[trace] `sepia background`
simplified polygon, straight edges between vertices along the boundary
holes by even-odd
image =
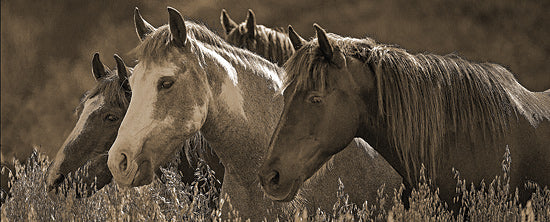
[[[483,62],[487,61],[501,64],[513,72],[521,84],[531,91],[542,91],[550,88],[550,41],[550,1],[468,0],[461,1],[439,0],[364,0],[360,1],[276,0],[240,0],[232,1],[210,0],[160,1],[61,1],[1,0],[1,142],[2,162],[12,157],[25,158],[34,146],[49,156],[53,156],[75,124],[76,118],[73,111],[82,93],[94,86],[91,70],[91,60],[93,52],[100,52],[102,61],[110,67],[114,66],[113,54],[118,53],[132,66],[136,62],[127,53],[139,43],[133,27],[133,7],[139,7],[145,19],[155,26],[167,23],[166,6],[173,6],[186,17],[204,24],[222,35],[219,19],[221,9],[225,8],[233,20],[240,22],[246,18],[247,9],[253,9],[256,14],[257,23],[272,27],[286,27],[289,23],[306,39],[314,34],[312,23],[318,23],[328,31],[345,36],[360,37],[370,36],[380,42],[398,45],[414,53],[457,54],[469,60]]]

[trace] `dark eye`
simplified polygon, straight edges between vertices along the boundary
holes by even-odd
[[[171,87],[173,85],[174,81],[172,80],[164,80],[159,83],[159,88],[163,89],[167,89]]]
[[[308,101],[313,104],[321,104],[323,102],[323,98],[321,96],[315,95],[313,95],[309,97]]]
[[[119,118],[117,116],[110,114],[106,116],[105,119],[107,121],[114,122],[118,120]]]
[[[161,77],[158,81],[158,85],[157,86],[158,90],[167,89],[171,88],[174,82],[174,78],[170,76],[163,76],[165,77]]]

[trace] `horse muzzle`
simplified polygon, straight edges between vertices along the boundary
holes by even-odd
[[[150,160],[141,156],[135,157],[137,158],[129,159],[130,156],[126,152],[113,153],[110,152],[108,160],[108,166],[114,179],[116,183],[123,187],[135,187],[145,185],[151,183],[153,176],[153,172]]]
[[[292,180],[286,180],[282,179],[281,174],[276,170],[263,168],[258,175],[260,182],[265,194],[271,199],[277,201],[284,202],[292,201],[298,192],[300,185],[300,179]]]

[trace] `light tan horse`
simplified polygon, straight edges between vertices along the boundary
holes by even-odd
[[[234,208],[239,211],[241,216],[257,221],[266,217],[271,219],[288,209],[293,210],[293,204],[300,206],[309,206],[311,211],[316,209],[311,206],[318,206],[325,210],[329,210],[336,199],[337,176],[329,172],[320,175],[308,185],[309,192],[303,192],[303,202],[297,201],[287,204],[276,203],[265,197],[258,183],[257,177],[258,169],[266,152],[269,139],[282,109],[282,97],[273,95],[280,89],[283,70],[266,60],[248,51],[230,45],[203,26],[183,20],[181,16],[175,9],[169,8],[169,25],[160,27],[149,33],[136,50],[139,61],[129,82],[133,90],[131,103],[121,126],[116,140],[109,152],[108,164],[115,180],[120,186],[138,186],[150,183],[152,179],[152,169],[163,163],[184,139],[200,130],[222,161],[225,171],[222,195],[229,195]],[[374,190],[364,196],[353,197],[364,200],[368,195],[374,194],[377,187],[385,182],[395,185],[401,180],[384,161],[375,154],[355,149],[354,155],[346,155],[357,159],[368,158],[381,162],[374,164],[369,163],[370,168],[386,166],[377,170],[379,178],[375,180],[366,180],[360,177],[362,173],[346,167],[355,159],[343,158],[334,161],[334,165],[343,165],[345,170],[356,176],[343,177],[344,184],[366,184]],[[200,41],[195,36],[211,36],[210,41]],[[224,206],[224,216],[229,208]]]

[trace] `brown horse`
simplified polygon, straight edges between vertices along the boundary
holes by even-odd
[[[115,139],[122,119],[125,114],[130,101],[131,91],[127,79],[132,69],[125,66],[121,58],[116,55],[117,69],[111,70],[100,61],[99,54],[95,53],[92,60],[92,73],[97,83],[95,87],[85,93],[76,109],[76,113],[79,118],[73,130],[59,150],[47,172],[46,179],[48,190],[56,190],[69,174],[75,177],[79,177],[82,183],[88,186],[87,195],[91,195],[94,189],[92,183],[96,189],[100,189],[112,180],[112,176],[107,166],[107,152]],[[209,161],[217,173],[223,174],[223,167],[219,170],[219,160],[214,156],[208,155],[209,152],[197,152],[197,147],[203,146],[207,147],[208,143],[202,143],[202,135],[198,134],[186,142],[180,154],[177,167],[183,174],[183,181],[189,183],[194,180],[194,167],[196,162],[186,161],[180,161],[186,159],[183,154],[194,153]]]
[[[151,182],[152,169],[163,163],[174,151],[183,139],[200,130],[211,145],[226,167],[222,191],[222,195],[229,195],[233,207],[245,218],[260,220],[266,217],[272,218],[288,209],[293,210],[293,204],[299,207],[306,205],[311,210],[315,210],[314,205],[328,211],[336,200],[336,189],[338,174],[332,174],[328,164],[326,174],[321,173],[308,185],[309,191],[303,193],[303,202],[298,201],[288,204],[275,203],[264,197],[256,176],[266,151],[269,140],[282,109],[282,97],[273,95],[280,89],[281,83],[279,77],[284,75],[283,69],[249,51],[232,46],[203,26],[184,20],[175,9],[169,8],[169,25],[160,27],[145,36],[142,43],[136,49],[139,61],[130,80],[133,91],[131,103],[121,126],[116,140],[110,150],[108,164],[116,182],[122,186],[140,186]],[[385,182],[392,187],[401,180],[384,160],[375,154],[357,148],[367,145],[354,145],[355,149],[345,149],[352,153],[334,159],[334,167],[341,173],[348,171],[350,175],[342,176],[344,183],[364,192],[352,197],[363,201]],[[346,166],[351,162],[363,160],[365,158],[373,159],[364,169],[379,173],[380,179],[374,180],[361,180],[362,173]],[[198,40],[196,36],[208,36],[213,42]],[[222,207],[225,217],[229,207]],[[356,183],[364,187],[353,187]]]
[[[364,138],[406,179],[406,185],[409,189],[417,184],[422,163],[427,167],[428,174],[439,188],[441,196],[448,204],[452,204],[456,182],[451,168],[456,168],[464,179],[477,184],[484,179],[489,180],[501,174],[501,157],[508,145],[512,160],[510,186],[520,188],[523,202],[530,196],[523,186],[528,179],[546,185],[550,183],[550,98],[547,94],[528,91],[515,80],[512,74],[500,65],[488,63],[473,63],[452,55],[412,54],[393,46],[377,43],[371,39],[357,39],[328,34],[316,24],[317,39],[302,43],[302,47],[289,59],[285,66],[287,73],[284,92],[285,108],[271,141],[269,151],[259,176],[267,195],[276,200],[291,200],[303,182],[312,175],[333,155],[337,154],[355,137]]]
[[[226,41],[232,45],[252,51],[278,65],[284,64],[287,60],[297,49],[301,48],[302,44],[305,40],[295,32],[291,25],[288,26],[288,33],[279,28],[274,29],[261,25],[257,25],[255,21],[255,13],[249,8],[247,19],[242,23],[237,25],[229,16],[226,10],[222,9],[220,20],[226,34]],[[354,150],[358,146],[360,150],[365,150],[371,154],[371,161],[375,161],[372,168],[365,167],[369,163],[362,162],[355,167],[358,172],[369,172],[370,177],[377,175],[383,178],[387,177],[377,172],[385,167],[373,167],[383,165],[382,161],[377,159],[379,154],[362,139],[356,138],[346,149],[342,155],[338,155],[335,159],[337,163],[343,159],[350,160],[357,163],[356,158],[360,156]],[[369,185],[362,184],[371,180],[364,180],[360,183],[355,180],[350,183],[345,183],[347,186],[352,185],[351,193],[356,192],[365,192],[361,187],[365,188]],[[331,174],[338,175],[339,171],[345,169],[350,163],[342,161],[339,166],[345,167],[338,167],[334,170],[330,171]],[[390,187],[397,184],[388,184]],[[339,174],[349,173],[345,171]],[[345,180],[349,177],[343,177]],[[373,197],[369,200],[373,201]],[[356,196],[363,196],[359,194]]]
[[[294,52],[294,49],[286,32],[282,28],[275,29],[269,28],[265,26],[256,24],[254,12],[249,9],[247,19],[240,24],[235,23],[229,16],[225,9],[221,13],[221,23],[226,35],[225,39],[229,43],[240,48],[247,49],[255,53],[280,66],[282,66]]]

